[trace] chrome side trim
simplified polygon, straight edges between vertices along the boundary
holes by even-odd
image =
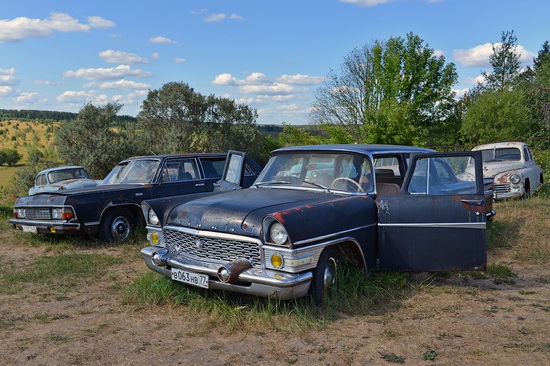
[[[301,245],[306,244],[311,242],[325,240],[336,236],[346,234],[355,231],[372,227],[376,227],[377,223],[373,223],[371,224],[362,226],[330,234],[313,238],[308,239],[300,241],[294,243],[294,245]]]
[[[453,228],[476,229],[486,229],[486,222],[479,222],[469,223],[464,223],[394,223],[396,224],[390,223],[379,223],[378,226],[383,227],[406,227],[427,228]]]

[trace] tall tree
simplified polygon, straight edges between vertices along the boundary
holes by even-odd
[[[406,38],[394,37],[385,42],[377,40],[373,45],[355,49],[345,57],[339,73],[331,71],[326,82],[318,91],[311,118],[314,122],[324,124],[328,123],[342,125],[355,142],[413,144],[425,145],[435,143],[439,137],[437,132],[443,123],[450,126],[449,121],[456,117],[454,93],[450,88],[457,82],[457,74],[453,63],[446,63],[444,56],[438,56],[419,36],[409,33]]]
[[[255,110],[229,99],[212,96],[205,96],[197,92],[186,83],[178,82],[164,84],[160,90],[153,90],[148,93],[147,99],[143,102],[141,111],[138,115],[138,126],[142,131],[146,131],[144,144],[150,153],[222,152],[232,149],[244,150],[260,160],[268,153],[263,149],[265,136],[256,127],[257,114]]]
[[[116,103],[110,103],[101,107],[88,103],[79,112],[76,120],[63,122],[57,130],[55,143],[60,157],[65,163],[85,166],[92,177],[99,179],[105,177],[108,173],[119,161],[132,155],[141,153],[134,144],[135,138],[132,134],[132,130],[122,123],[116,123],[118,113],[123,105]]]
[[[485,72],[486,86],[489,88],[502,88],[506,86],[517,78],[521,71],[520,56],[521,56],[517,50],[517,37],[514,36],[514,30],[510,31],[502,32],[501,37],[501,43],[493,44],[492,49],[492,53],[489,58],[490,63],[492,67],[492,73]]]
[[[529,104],[531,84],[529,75],[533,72],[521,73],[519,60],[520,56],[517,50],[517,38],[513,35],[513,31],[502,32],[501,42],[493,45],[493,52],[490,56],[489,60],[493,68],[491,72],[484,72],[485,84],[480,84],[470,93],[462,99],[465,109],[461,131],[466,141],[473,143],[480,143],[511,140],[521,140],[529,142],[531,132],[535,123]]]

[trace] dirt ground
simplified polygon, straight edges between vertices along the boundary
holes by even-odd
[[[81,249],[86,252],[101,252],[121,259],[120,263],[109,267],[109,272],[93,285],[74,287],[66,293],[55,287],[36,286],[29,284],[15,294],[0,293],[0,365],[156,365],[386,365],[394,363],[413,365],[550,365],[550,269],[548,265],[528,266],[507,260],[505,254],[491,255],[488,260],[503,263],[512,268],[517,277],[501,283],[492,279],[467,280],[461,276],[452,276],[443,283],[420,286],[392,310],[361,316],[342,316],[319,330],[294,333],[262,331],[230,331],[222,325],[213,325],[182,306],[155,306],[140,308],[134,305],[123,305],[123,286],[148,270],[139,255],[128,255],[128,248],[108,247]],[[5,242],[0,245],[0,266],[23,266],[39,256],[48,254],[43,245],[9,245]]]

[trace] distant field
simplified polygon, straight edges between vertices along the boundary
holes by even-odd
[[[50,123],[48,124],[36,121],[28,122],[9,120],[9,121],[0,121],[0,149],[16,149],[23,157],[20,163],[24,165],[27,161],[28,155],[28,148],[34,145],[41,150],[46,150],[54,140],[54,129],[59,123]]]
[[[56,123],[44,123],[36,121],[28,122],[13,120],[5,120],[0,122],[0,149],[16,149],[23,158],[16,167],[0,166],[0,190],[7,186],[8,183],[17,170],[28,163],[28,149],[33,146],[43,151],[47,149],[54,140],[54,128],[60,124]]]

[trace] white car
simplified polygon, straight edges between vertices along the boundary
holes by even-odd
[[[543,183],[543,174],[542,169],[535,161],[531,149],[525,143],[519,142],[500,142],[480,145],[472,149],[474,151],[481,151],[483,159],[483,173],[485,178],[493,178],[494,199],[520,198],[526,198],[533,194]]]
[[[29,189],[29,196],[32,195],[43,192],[50,192],[74,188],[89,187],[98,185],[101,181],[92,180],[85,168],[78,166],[62,166],[60,167],[52,168],[41,171],[36,174],[34,186]]]

